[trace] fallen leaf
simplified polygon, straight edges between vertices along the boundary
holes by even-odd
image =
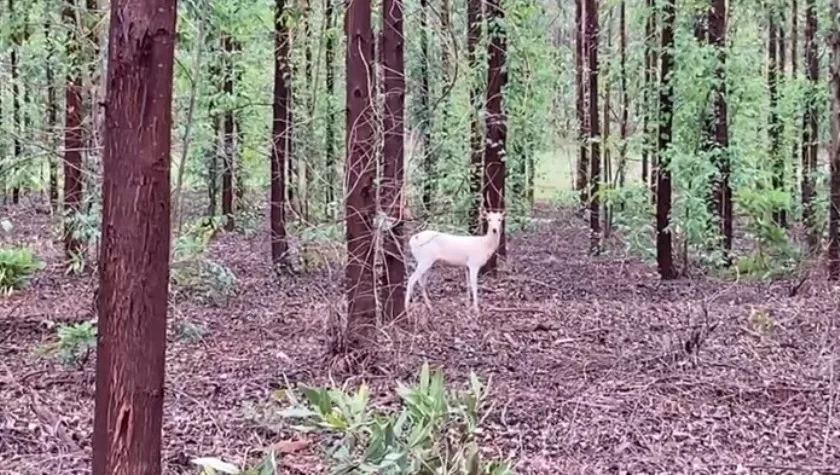
[[[288,454],[300,451],[308,447],[312,443],[306,439],[299,439],[297,440],[286,440],[275,443],[272,447],[277,453]]]

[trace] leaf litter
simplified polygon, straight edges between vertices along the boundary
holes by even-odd
[[[599,257],[588,257],[588,228],[568,210],[539,209],[531,230],[508,237],[508,259],[496,277],[479,277],[480,316],[468,310],[466,282],[460,269],[434,268],[429,277],[429,293],[435,307],[430,313],[417,296],[410,314],[426,325],[392,325],[381,332],[375,370],[360,376],[339,371],[326,356],[326,323],[341,301],[339,268],[277,279],[267,259],[267,229],[248,237],[237,234],[220,235],[208,250],[214,259],[231,268],[239,280],[234,297],[213,306],[182,298],[170,306],[163,442],[164,474],[197,473],[193,459],[214,458],[239,466],[274,446],[284,473],[312,474],[325,472],[317,441],[292,432],[289,421],[271,416],[287,387],[369,383],[376,404],[392,405],[395,381],[412,378],[424,360],[443,369],[451,384],[465,385],[471,370],[485,381],[492,376],[494,408],[480,442],[489,456],[515,458],[519,474],[661,473],[840,473],[840,425],[837,415],[838,292],[816,271],[792,298],[788,292],[795,281],[725,282],[707,276],[660,283],[653,266],[613,249]],[[94,401],[94,358],[70,368],[36,352],[53,335],[53,322],[76,323],[94,318],[95,275],[67,276],[56,266],[61,243],[51,241],[49,216],[8,208],[10,220],[51,266],[25,290],[0,304],[0,474],[89,474]],[[186,323],[204,328],[199,339],[179,339],[175,326]]]

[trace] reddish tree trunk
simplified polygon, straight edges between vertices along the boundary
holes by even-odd
[[[270,221],[271,237],[271,251],[272,261],[275,266],[284,265],[288,246],[286,238],[285,219],[285,175],[284,171],[285,155],[289,138],[287,118],[287,110],[289,90],[286,84],[286,74],[289,69],[289,33],[282,19],[285,8],[285,0],[275,0],[275,46],[273,106],[273,144],[271,159]]]
[[[156,475],[161,474],[161,434],[164,392],[165,357],[170,245],[170,180],[171,112],[176,12],[176,0],[112,0],[109,45],[107,108],[105,112],[105,135],[103,189],[103,231],[100,250],[100,279],[96,387],[93,447],[93,475],[119,474]]]
[[[669,168],[669,160],[666,155],[671,142],[673,115],[673,81],[672,72],[674,65],[673,51],[674,41],[675,0],[665,0],[663,10],[661,41],[661,55],[660,76],[662,83],[660,90],[659,103],[660,117],[658,133],[658,145],[656,179],[657,183],[656,204],[657,256],[658,269],[662,279],[672,279],[677,277],[673,263],[671,230],[669,231],[671,206],[671,174]]]
[[[385,294],[381,300],[383,307],[383,317],[385,321],[392,321],[404,313],[405,281],[404,242],[405,242],[402,205],[403,201],[404,147],[404,111],[405,85],[404,71],[403,0],[383,0],[382,9],[382,38],[381,51],[383,74],[383,88],[385,96],[383,120],[384,144],[383,148],[384,164],[382,190],[382,207],[394,221],[393,227],[384,233],[385,272],[382,290]]]
[[[829,271],[829,280],[840,280],[840,29],[835,22],[830,35],[831,51],[831,90],[832,94],[831,115],[831,122],[832,134],[830,162],[830,191],[829,214],[829,244],[828,249]],[[832,0],[831,5],[831,18],[838,18],[840,14],[840,0]]]
[[[473,197],[473,203],[470,216],[470,230],[472,234],[480,234],[482,227],[480,220],[480,211],[482,200],[481,194],[483,179],[483,142],[484,138],[481,127],[480,115],[481,99],[481,89],[480,84],[484,83],[474,76],[470,90],[471,110],[472,116],[470,134],[470,148],[471,152],[470,161],[471,170],[470,185],[470,190]],[[469,64],[474,74],[478,73],[483,77],[483,72],[478,55],[478,47],[480,42],[483,17],[483,2],[479,0],[468,0],[467,6],[468,34],[467,43]]]
[[[507,83],[506,60],[506,33],[502,26],[504,21],[504,12],[501,8],[499,0],[488,0],[487,5],[489,43],[488,48],[488,83],[486,95],[486,123],[487,139],[484,152],[484,206],[487,211],[505,211],[505,160],[507,131],[502,92]],[[497,252],[490,258],[482,269],[480,273],[495,272],[497,265],[497,256],[502,258],[506,257],[505,228],[503,225],[500,234],[500,242]]]
[[[234,119],[233,110],[229,108],[223,114],[223,126],[224,142],[222,181],[222,212],[225,222],[224,226],[226,230],[231,231],[235,228],[233,210],[233,178],[234,168],[233,164],[234,156]],[[223,35],[222,44],[225,57],[223,92],[229,97],[233,97],[233,41],[229,35]]]
[[[732,193],[730,183],[730,168],[728,118],[728,108],[726,94],[726,83],[725,79],[727,6],[726,0],[713,0],[709,15],[709,41],[716,49],[717,58],[715,86],[713,92],[715,108],[714,121],[714,142],[717,149],[716,163],[717,167],[717,179],[714,185],[716,197],[717,214],[722,237],[726,263],[729,264],[729,254],[732,248]]]
[[[348,4],[345,16],[345,31],[347,36],[346,59],[346,146],[347,156],[345,172],[347,194],[345,202],[347,257],[345,272],[345,287],[347,295],[347,314],[346,345],[333,345],[333,352],[352,352],[362,359],[371,351],[376,337],[376,305],[374,293],[374,254],[373,217],[376,205],[376,190],[374,182],[375,162],[374,119],[373,98],[369,82],[373,74],[374,37],[371,22],[371,0],[358,0]]]
[[[589,162],[586,143],[585,142],[587,137],[586,118],[584,72],[585,39],[584,28],[584,0],[575,0],[575,24],[576,30],[575,53],[576,109],[578,123],[578,156],[576,182],[576,188],[578,189],[581,207],[585,207],[588,201],[587,184],[589,169]]]
[[[807,238],[809,247],[812,252],[816,250],[819,244],[819,237],[815,228],[813,204],[815,193],[814,173],[817,167],[818,123],[818,112],[816,101],[816,89],[819,76],[819,64],[817,46],[815,39],[817,28],[817,22],[815,4],[814,0],[806,0],[806,22],[805,41],[806,71],[808,82],[806,89],[806,107],[803,119],[802,158],[802,196],[803,218],[807,232]]]
[[[586,0],[585,8],[587,57],[588,65],[588,119],[589,125],[588,130],[590,142],[590,190],[589,194],[590,220],[590,253],[596,255],[600,253],[601,230],[599,189],[601,177],[600,129],[598,107],[598,78],[599,74],[598,45],[599,25],[597,0]]]
[[[82,134],[82,90],[81,67],[79,60],[79,55],[81,51],[79,34],[75,16],[75,5],[73,0],[66,0],[63,16],[68,27],[67,48],[67,56],[71,59],[68,64],[65,88],[65,110],[64,167],[64,239],[65,255],[69,259],[79,255],[83,252],[83,244],[74,234],[74,218],[80,213],[83,195],[82,178],[82,156],[81,152],[83,147]]]

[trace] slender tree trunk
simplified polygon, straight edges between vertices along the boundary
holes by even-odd
[[[285,11],[285,0],[275,0],[275,46],[274,69],[272,148],[271,162],[270,219],[271,241],[271,253],[272,261],[275,266],[285,266],[288,248],[285,225],[285,178],[284,167],[289,137],[287,109],[289,90],[286,83],[286,75],[289,70],[289,32],[283,21],[283,15]]]
[[[161,434],[163,409],[171,218],[170,183],[171,112],[176,16],[176,0],[112,0],[109,47],[108,81],[103,182],[103,219],[101,247],[96,389],[93,446],[93,475],[114,474],[159,475],[161,471]]]
[[[619,86],[622,103],[621,117],[619,126],[620,130],[619,163],[617,173],[617,179],[619,187],[623,187],[625,183],[627,158],[627,141],[629,114],[629,97],[627,89],[626,56],[627,33],[626,32],[626,0],[621,0],[619,15],[619,28],[620,82]]]
[[[657,245],[657,262],[660,275],[663,280],[676,278],[677,274],[673,265],[672,244],[672,237],[670,229],[671,195],[671,184],[670,161],[667,155],[671,140],[673,116],[673,82],[672,71],[674,67],[673,47],[674,43],[675,0],[665,0],[663,7],[660,74],[661,82],[659,101],[660,117],[658,132],[658,145],[656,178],[657,182],[656,217]]]
[[[429,41],[428,0],[421,0],[421,62],[420,71],[421,81],[418,93],[419,97],[421,121],[420,127],[422,131],[424,156],[423,160],[425,176],[423,187],[422,201],[426,213],[431,213],[432,201],[437,182],[436,169],[436,154],[432,149],[431,139],[432,123],[432,112],[430,108],[430,74]]]
[[[771,7],[769,12],[768,33],[768,59],[767,78],[770,100],[769,124],[768,131],[770,146],[769,156],[772,163],[773,173],[772,185],[775,190],[783,191],[785,187],[784,171],[785,167],[784,161],[780,154],[781,136],[780,124],[778,112],[778,83],[777,79],[779,67],[778,54],[778,33],[779,29],[778,18],[775,9]],[[774,210],[773,219],[776,224],[782,227],[786,226],[786,217],[783,210]]]
[[[612,159],[610,146],[611,136],[612,81],[609,72],[605,77],[604,94],[603,119],[603,138],[601,142],[603,143],[603,179],[604,187],[608,190],[612,188]],[[607,15],[606,50],[604,55],[607,59],[605,68],[608,72],[611,69],[613,47],[612,41],[613,19],[612,8],[608,8]],[[609,238],[611,222],[611,212],[609,202],[605,200],[603,204],[603,234],[605,238]]]
[[[81,66],[79,59],[81,49],[79,31],[79,26],[76,21],[74,0],[66,0],[63,16],[67,27],[67,55],[69,59],[66,71],[65,96],[64,176],[64,244],[66,257],[70,259],[81,255],[84,250],[83,245],[74,232],[75,222],[80,211],[83,197],[82,174],[82,156],[81,152],[83,147],[82,134],[82,89]]]
[[[715,184],[717,212],[718,220],[722,237],[726,265],[730,263],[730,252],[732,248],[732,193],[730,183],[730,157],[729,153],[728,108],[726,94],[726,77],[725,72],[726,48],[727,0],[713,0],[709,15],[709,41],[716,48],[717,62],[715,75],[716,79],[713,93],[715,105],[714,136],[716,151],[717,178]]]
[[[225,222],[224,226],[227,231],[231,231],[235,228],[233,209],[234,194],[233,190],[234,156],[234,112],[229,106],[223,115],[223,126],[224,142],[222,180],[222,212]],[[231,37],[225,33],[222,39],[222,44],[224,55],[223,91],[229,97],[233,97],[233,43]]]
[[[590,142],[590,194],[589,198],[590,206],[590,253],[594,255],[600,254],[601,240],[600,206],[599,189],[601,177],[600,127],[598,109],[598,82],[599,70],[598,47],[599,30],[598,9],[598,0],[586,0],[585,8],[587,57],[588,65],[588,111],[589,125],[588,129]]]
[[[832,104],[831,123],[832,133],[830,163],[830,191],[829,214],[829,244],[828,248],[829,280],[840,280],[840,27],[834,22],[830,35],[831,53],[831,80]],[[840,18],[840,0],[831,0],[831,18]]]
[[[791,15],[791,38],[790,42],[791,68],[791,79],[796,81],[798,73],[798,64],[799,25],[798,0],[792,0]],[[792,174],[794,183],[793,188],[793,194],[796,195],[797,184],[801,182],[801,178],[799,175],[799,150],[800,150],[798,137],[795,133],[794,135],[791,153],[792,159]]]
[[[581,208],[585,208],[588,201],[588,188],[587,184],[589,171],[589,162],[586,142],[587,138],[586,117],[584,72],[585,54],[584,11],[584,0],[575,0],[575,20],[576,30],[575,55],[576,107],[578,123],[578,159],[577,166],[576,187],[579,192],[580,204]]]
[[[504,12],[500,5],[500,0],[487,0],[487,8],[489,41],[488,46],[488,84],[486,94],[486,125],[487,137],[484,153],[484,209],[489,212],[503,212],[505,208],[505,185],[506,165],[504,158],[506,153],[507,129],[502,93],[507,82],[506,58],[507,54],[506,33],[503,27],[504,21]],[[497,266],[497,255],[503,259],[506,255],[505,229],[503,225],[500,235],[500,243],[497,251],[479,271],[483,274],[489,273],[495,274]]]
[[[478,55],[478,48],[480,43],[483,18],[483,0],[468,0],[467,6],[468,28],[467,39],[468,57],[471,70],[476,77],[472,77],[470,91],[471,111],[470,148],[471,152],[470,163],[471,168],[470,189],[473,199],[470,217],[470,233],[477,235],[481,234],[482,226],[480,219],[480,210],[482,201],[483,167],[483,142],[484,138],[481,126],[480,110],[481,106],[481,85],[487,83]]]
[[[347,157],[345,170],[347,195],[345,203],[347,254],[348,258],[345,269],[345,284],[347,304],[347,325],[344,342],[332,341],[332,350],[337,353],[354,353],[356,362],[371,354],[376,338],[376,301],[374,293],[374,265],[375,261],[373,227],[373,216],[376,209],[374,124],[373,99],[369,81],[373,74],[374,35],[371,23],[371,0],[357,0],[348,4],[345,16],[345,31],[347,35],[346,60],[346,143]]]
[[[58,112],[57,95],[54,70],[55,66],[55,46],[51,36],[52,31],[51,14],[47,11],[44,22],[44,32],[47,51],[46,70],[47,92],[47,117],[48,139],[50,147],[48,158],[48,164],[49,168],[48,173],[48,193],[51,210],[54,212],[58,210],[59,199],[58,194],[58,164],[55,155],[58,151],[54,151],[52,147],[56,145],[55,135],[58,128]]]
[[[645,57],[643,103],[643,133],[644,143],[642,149],[642,181],[646,186],[650,182],[651,189],[654,186],[652,181],[651,172],[651,153],[656,146],[653,140],[653,134],[651,130],[650,120],[652,115],[653,107],[653,93],[655,78],[654,70],[655,66],[654,60],[655,40],[655,21],[654,0],[646,0],[646,6],[647,12],[645,26]]]
[[[385,321],[394,321],[404,313],[405,283],[406,268],[403,257],[405,240],[403,218],[404,136],[404,104],[405,92],[403,36],[403,13],[404,9],[402,0],[384,0],[382,6],[383,32],[381,50],[383,72],[383,87],[385,98],[383,119],[384,145],[383,150],[384,160],[382,195],[382,208],[395,223],[384,235],[385,273],[381,290],[385,292],[383,303],[383,317]]]
[[[326,209],[331,211],[333,219],[338,214],[334,211],[337,207],[335,190],[337,178],[335,140],[336,132],[335,127],[336,119],[335,106],[332,102],[336,96],[335,83],[335,45],[334,32],[329,31],[326,38],[325,54],[326,84],[328,99],[327,118],[325,136],[326,178],[327,182],[326,199]],[[333,0],[325,0],[325,19],[328,29],[333,30],[335,21]]]
[[[21,136],[23,132],[21,113],[21,98],[20,83],[18,63],[18,53],[21,47],[21,35],[18,30],[22,27],[17,24],[17,16],[15,10],[14,0],[8,0],[8,6],[9,16],[12,20],[13,24],[13,29],[11,37],[12,43],[10,50],[10,70],[12,85],[13,127],[13,140],[14,162],[13,169],[19,169],[22,165],[22,147]],[[17,182],[12,184],[12,204],[19,204],[20,188]]]
[[[660,50],[662,21],[659,17],[656,4],[658,0],[650,0],[654,17],[653,22],[653,27],[651,39],[651,71],[652,77],[651,102],[650,113],[653,124],[660,124],[661,115],[660,117],[661,106],[659,102],[662,92],[663,79],[660,75],[661,69]],[[654,126],[652,125],[647,136],[649,140],[651,153],[649,166],[650,170],[650,182],[652,203],[655,205],[658,195],[658,181],[659,159],[660,151],[658,147],[660,141],[658,137],[659,125]]]
[[[207,166],[207,182],[208,204],[206,215],[210,217],[215,217],[218,209],[217,201],[218,191],[218,160],[219,152],[222,148],[220,139],[221,135],[220,120],[215,99],[211,96],[208,107],[208,114],[212,124],[213,138],[206,154]],[[210,64],[208,73],[209,79],[213,84],[218,85],[212,90],[216,95],[218,92],[217,86],[224,82],[220,80],[221,70],[218,59],[214,59]],[[218,55],[218,50],[214,49],[210,57],[216,58]],[[208,37],[206,41],[211,44]]]
[[[817,21],[815,4],[814,0],[806,0],[805,56],[806,56],[808,84],[806,88],[806,109],[803,118],[802,157],[802,196],[803,218],[806,228],[808,245],[811,252],[816,251],[819,245],[819,237],[815,227],[813,204],[815,193],[814,173],[817,167],[818,133],[818,110],[816,102],[816,90],[819,77],[819,63],[817,45],[815,38],[817,30]]]

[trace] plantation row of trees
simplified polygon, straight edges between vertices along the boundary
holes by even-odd
[[[837,230],[837,170],[839,157],[821,145],[829,135],[828,82],[822,72],[829,68],[828,56],[819,52],[828,45],[835,25],[826,5],[807,0],[800,6],[796,0],[679,2],[675,0],[646,0],[636,5],[644,22],[644,34],[635,41],[642,53],[635,61],[627,55],[628,43],[635,42],[627,29],[626,2],[599,8],[597,0],[576,0],[575,8],[576,107],[579,143],[576,184],[581,204],[589,209],[593,253],[599,252],[603,223],[608,233],[618,205],[618,221],[626,224],[635,218],[627,209],[635,200],[626,184],[629,155],[636,151],[641,161],[640,179],[648,187],[655,212],[655,256],[662,279],[673,279],[688,271],[693,256],[708,264],[730,266],[733,262],[733,218],[743,216],[755,250],[737,261],[740,270],[764,272],[820,254],[827,224],[829,278],[840,279],[840,259]],[[612,53],[613,17],[617,8],[619,20],[617,68],[613,54],[599,64],[599,49]],[[611,83],[617,75],[621,104],[618,113],[611,108]],[[805,235],[805,255],[791,242],[800,234]],[[619,137],[611,136],[610,123],[616,115],[619,121]],[[611,147],[619,153],[616,172],[612,173]],[[682,253],[682,273],[678,269],[675,244]],[[633,101],[637,112],[633,118],[628,112]],[[598,85],[606,71],[607,85]],[[599,27],[607,22],[607,35]],[[628,74],[636,79],[635,85],[628,81]]]

